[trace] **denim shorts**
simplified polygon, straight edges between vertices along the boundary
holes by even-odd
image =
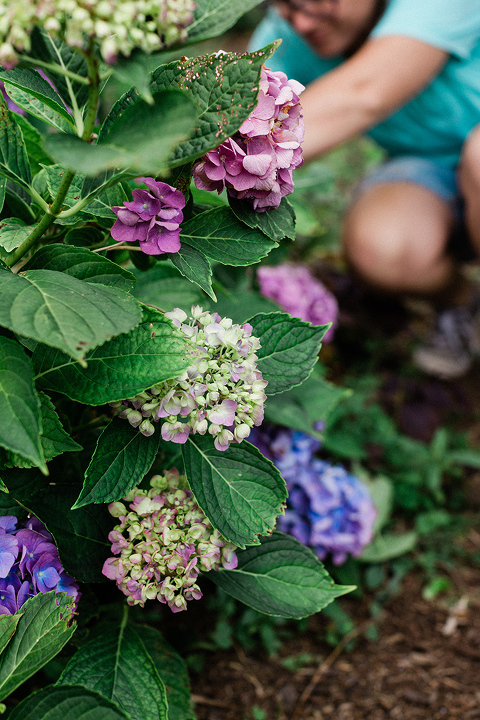
[[[374,169],[371,174],[364,178],[354,190],[353,200],[373,185],[395,182],[407,182],[423,186],[447,202],[452,206],[457,220],[448,249],[460,261],[469,261],[475,259],[476,255],[469,240],[463,217],[463,203],[458,186],[456,170],[442,165],[432,160],[416,156],[404,156],[386,160],[383,164]]]

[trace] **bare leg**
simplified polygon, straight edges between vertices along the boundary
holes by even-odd
[[[449,286],[454,274],[454,263],[445,250],[454,219],[452,210],[448,203],[424,187],[409,182],[393,182],[375,185],[367,189],[354,203],[347,214],[344,225],[343,237],[347,257],[357,272],[370,284],[377,288],[392,292],[434,294]]]
[[[464,145],[462,155],[459,171],[459,177],[462,194],[465,200],[465,218],[470,237],[478,254],[480,254],[480,125],[478,125],[469,136]]]

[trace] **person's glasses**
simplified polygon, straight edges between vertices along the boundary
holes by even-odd
[[[305,16],[314,19],[322,17],[326,7],[336,4],[339,0],[277,0],[277,5],[282,13],[287,15],[293,12],[297,12],[301,13]]]

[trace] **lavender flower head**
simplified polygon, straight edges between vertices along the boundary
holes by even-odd
[[[202,598],[202,593],[196,582],[199,574],[220,568],[233,569],[237,566],[236,546],[226,541],[211,524],[197,504],[185,478],[174,469],[162,476],[156,475],[150,480],[151,489],[147,491],[136,488],[123,498],[128,507],[122,502],[115,502],[109,505],[111,515],[118,518],[119,523],[110,533],[111,549],[115,556],[106,560],[102,571],[105,576],[116,581],[118,587],[127,597],[127,604],[144,606],[147,599],[156,599],[162,603],[167,604],[174,613],[187,609],[187,601]]]
[[[232,442],[239,443],[250,435],[251,427],[260,425],[263,420],[266,382],[257,368],[257,350],[261,347],[258,339],[251,335],[252,328],[250,324],[238,325],[228,318],[223,319],[216,313],[210,313],[197,306],[193,306],[191,318],[180,308],[166,314],[191,344],[191,364],[181,376],[158,384],[132,398],[111,405],[122,409],[118,417],[126,419],[144,435],[152,435],[155,429],[153,423],[163,419],[161,433],[164,440],[182,444],[186,442],[190,433],[204,435],[208,433],[213,436],[216,450],[225,451]]]
[[[128,57],[134,48],[139,48],[149,53],[187,38],[186,27],[193,21],[193,12],[196,6],[194,0],[61,0],[23,0],[15,3],[10,0],[0,0],[0,64],[10,71],[19,61],[18,52],[29,51],[31,45],[30,36],[34,26],[42,28],[48,33],[59,37],[72,47],[82,49],[89,38],[94,39],[98,44],[103,60],[109,64],[115,63],[120,53]]]
[[[327,332],[322,341],[327,342],[331,341],[337,324],[338,312],[338,304],[334,295],[319,281],[313,277],[306,266],[286,263],[275,266],[260,266],[257,271],[261,294],[275,301],[288,313],[314,325],[333,324]]]
[[[183,218],[182,210],[185,205],[185,198],[182,192],[165,183],[149,178],[137,178],[148,187],[149,191],[142,189],[133,189],[133,201],[125,202],[123,206],[111,207],[117,218],[111,230],[112,237],[119,242],[131,242],[139,240],[141,249],[147,254],[152,255],[178,252],[180,245],[179,228]]]
[[[294,80],[289,80],[283,72],[274,72],[264,67],[261,72],[258,101],[256,107],[234,136],[206,154],[194,167],[193,175],[196,186],[204,190],[217,190],[219,194],[226,187],[230,196],[251,201],[255,210],[260,212],[278,207],[283,197],[294,191],[292,172],[303,163],[301,146],[304,134],[304,126],[299,97],[305,86]]]
[[[349,554],[359,556],[365,546],[371,543],[377,512],[366,486],[356,477],[350,474],[340,465],[333,465],[314,456],[320,447],[320,441],[301,432],[276,427],[255,431],[250,441],[277,466],[286,482],[289,493],[285,515],[278,518],[279,529],[296,537],[300,542],[313,548],[321,559],[330,553],[335,564],[342,564]]]
[[[64,592],[73,599],[75,609],[81,594],[75,580],[64,571],[58,556],[58,551],[51,535],[37,518],[32,517],[17,530],[18,519],[14,516],[2,516],[0,520],[0,614],[13,614],[20,609],[27,599],[37,594],[51,591]]]

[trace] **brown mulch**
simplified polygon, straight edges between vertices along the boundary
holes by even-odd
[[[462,568],[454,571],[455,590],[450,596],[427,601],[422,598],[420,579],[412,575],[405,579],[401,593],[383,611],[378,624],[380,638],[370,642],[365,635],[369,621],[367,605],[345,599],[349,612],[355,616],[356,628],[336,650],[317,639],[330,621],[321,614],[312,618],[308,632],[285,644],[278,658],[248,656],[241,650],[218,652],[209,658],[205,671],[192,682],[198,720],[472,720],[480,717],[480,569]],[[281,665],[281,658],[309,653],[318,659],[318,663],[292,672]],[[354,649],[346,649],[354,634],[356,638]]]

